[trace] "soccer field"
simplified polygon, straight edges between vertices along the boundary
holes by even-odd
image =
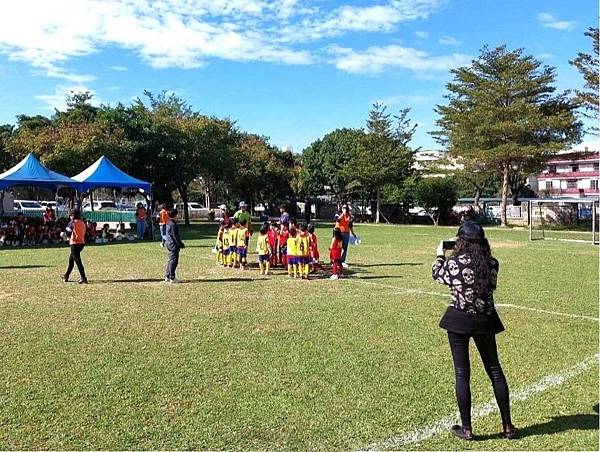
[[[510,442],[499,437],[501,427],[491,388],[474,346],[472,352],[473,427],[478,440],[466,443],[452,437],[447,428],[458,419],[454,391],[454,375],[446,336],[437,325],[449,299],[446,288],[432,281],[430,268],[438,241],[452,236],[457,228],[357,225],[363,244],[349,248],[351,270],[343,280],[291,280],[280,270],[269,276],[260,276],[256,268],[245,272],[217,267],[212,252],[216,225],[196,225],[183,232],[187,248],[182,251],[178,276],[184,283],[175,286],[162,283],[167,252],[155,243],[122,243],[86,247],[82,255],[91,284],[84,286],[59,281],[68,257],[68,248],[0,248],[2,288],[0,300],[0,449],[254,449],[333,450],[375,449],[598,450],[598,248],[586,243],[528,242],[526,230],[487,229],[493,253],[501,262],[496,300],[506,331],[498,336],[500,357],[510,386],[514,421],[523,438]],[[331,226],[318,229],[322,257],[326,255]]]

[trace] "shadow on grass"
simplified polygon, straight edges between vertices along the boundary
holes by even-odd
[[[10,265],[8,266],[0,266],[0,270],[5,269],[23,269],[42,268],[51,268],[56,266],[46,265]]]
[[[420,263],[408,262],[404,263],[402,262],[400,263],[391,263],[369,264],[352,264],[353,267],[363,268],[378,267],[389,267],[410,266],[420,266],[425,265],[424,263]]]
[[[525,427],[519,430],[519,438],[552,434],[573,430],[598,430],[599,418],[598,414],[578,414],[576,415],[569,415],[553,417],[550,421]],[[477,435],[476,439],[480,441],[495,439],[499,439],[503,436],[499,433],[488,435]],[[597,412],[598,404],[593,408]]]
[[[357,276],[353,277],[352,274],[349,274],[349,279],[359,280],[363,280],[384,279],[398,279],[402,278],[402,276],[396,275],[381,275],[361,276]]]

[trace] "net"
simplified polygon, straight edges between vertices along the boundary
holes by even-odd
[[[580,198],[582,199],[548,199],[530,200],[528,208],[530,240],[553,240],[598,243],[598,199]]]

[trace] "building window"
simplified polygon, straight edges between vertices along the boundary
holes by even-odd
[[[599,185],[599,181],[597,180],[591,180],[590,183],[590,188],[593,189],[598,189]]]
[[[571,167],[571,171],[574,172],[579,172],[579,165],[572,165]]]
[[[598,171],[600,168],[600,163],[594,163],[593,165],[593,169],[594,171]]]
[[[551,173],[556,173],[556,167],[555,165],[551,165],[550,167],[549,165],[548,171]]]
[[[552,189],[552,181],[546,181],[545,184],[545,188],[548,189]]]
[[[577,188],[577,180],[567,180],[567,188]]]

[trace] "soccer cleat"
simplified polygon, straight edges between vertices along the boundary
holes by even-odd
[[[342,265],[342,267],[346,269],[350,267],[349,266],[346,262],[343,262]]]
[[[68,276],[64,275],[61,275],[61,280],[66,283],[70,281],[69,280]]]
[[[332,274],[334,275],[331,275],[329,279],[334,280],[340,279],[339,278],[337,274]]]
[[[181,283],[181,281],[175,278],[172,279],[171,278],[169,282],[172,284],[177,284]]]
[[[169,283],[170,281],[171,280],[167,277],[165,277],[164,281],[165,283]]]
[[[502,436],[505,438],[510,440],[518,438],[518,430],[511,424],[504,427],[503,430]]]
[[[78,283],[79,284],[88,284],[88,282],[87,278],[83,278],[79,280]]]

